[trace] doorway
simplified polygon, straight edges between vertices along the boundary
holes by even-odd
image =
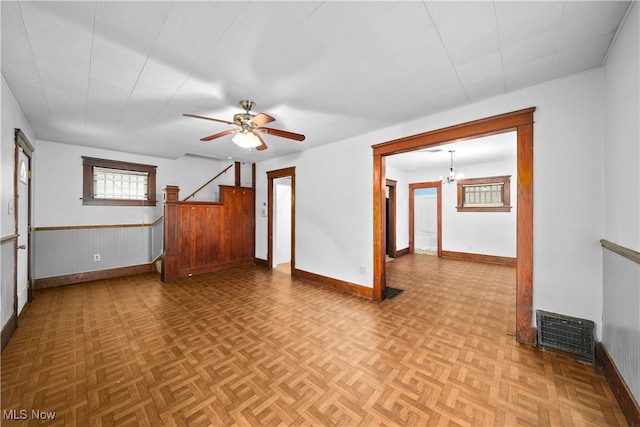
[[[27,303],[33,300],[34,292],[31,285],[31,191],[31,160],[34,149],[21,130],[15,129],[15,177],[14,182],[15,192],[14,211],[16,227],[17,241],[15,260],[16,260],[16,281],[14,287],[14,314],[17,319],[20,309]]]
[[[273,211],[274,215],[273,234],[273,265],[270,267],[287,274],[291,274],[290,266],[291,260],[291,187],[291,177],[282,177],[274,180],[274,207]]]
[[[418,252],[432,254],[442,257],[442,182],[409,183],[409,253]]]
[[[533,318],[532,299],[533,286],[532,281],[533,271],[533,115],[536,107],[530,108],[481,119],[378,144],[373,146],[373,197],[374,201],[373,218],[374,234],[373,261],[373,299],[379,301],[383,300],[386,293],[385,238],[385,189],[386,179],[385,160],[386,156],[442,145],[447,143],[516,130],[517,139],[517,203],[518,207],[516,239],[517,262],[516,267],[516,338],[518,342],[534,345],[536,340],[535,331],[532,325]]]
[[[396,191],[397,181],[388,179],[386,181],[386,250],[386,255],[390,258],[396,258],[397,254],[396,253]]]
[[[267,172],[268,184],[268,205],[267,209],[268,223],[268,245],[267,262],[268,266],[291,275],[295,275],[295,167]]]

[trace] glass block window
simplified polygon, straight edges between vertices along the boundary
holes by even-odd
[[[124,171],[113,169],[93,167],[93,193],[95,198],[123,199],[146,200],[148,196],[148,172]]]
[[[83,204],[90,205],[155,206],[156,202],[155,180],[156,172],[156,166],[109,160],[83,157]]]
[[[469,179],[458,180],[458,204],[457,209],[462,212],[467,211],[473,212],[486,211],[490,211],[507,212],[511,210],[510,201],[510,176],[493,177]]]

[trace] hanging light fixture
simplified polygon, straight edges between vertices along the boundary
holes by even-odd
[[[450,155],[451,157],[451,161],[449,171],[447,176],[440,176],[440,180],[444,183],[450,184],[455,182],[456,180],[456,175],[454,171],[453,160],[453,154],[456,150],[449,150]]]

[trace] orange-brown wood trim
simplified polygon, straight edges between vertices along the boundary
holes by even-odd
[[[179,187],[168,185],[163,189],[164,193],[163,197],[165,204],[164,209],[163,242],[163,249],[161,269],[161,281],[168,282],[178,278],[180,269],[179,262],[178,226],[179,210]]]
[[[373,258],[374,264],[373,273],[374,279],[372,294],[373,300],[381,302],[386,294],[386,267],[385,269],[386,257],[384,243],[386,240],[386,228],[384,225],[386,220],[385,195],[386,164],[385,159],[382,155],[376,154],[374,149],[373,164],[373,183],[373,206],[374,228],[373,232],[374,238],[373,244],[374,250]]]
[[[429,182],[413,183],[409,184],[409,253],[414,253],[415,249],[414,235],[415,231],[415,213],[414,211],[415,207],[414,190],[422,188],[437,188],[437,194],[437,256],[442,258],[442,183],[439,181]]]
[[[510,200],[510,176],[498,176],[494,177],[490,177],[466,179],[457,180],[457,212],[510,212],[512,208]],[[480,207],[476,206],[474,207],[464,206],[463,201],[464,201],[463,188],[465,185],[486,184],[493,184],[495,183],[502,183],[504,196],[503,205],[505,206],[495,207]]]
[[[267,203],[268,227],[268,237],[267,260],[269,268],[272,268],[273,262],[273,213],[273,198],[274,194],[273,181],[278,178],[291,177],[291,264],[290,262],[292,275],[295,276],[295,190],[295,167],[289,167],[267,172],[268,186],[268,199]]]
[[[516,247],[517,264],[516,271],[516,336],[519,342],[532,345],[536,345],[537,337],[532,328],[533,310],[532,306],[533,284],[533,112],[531,112],[529,123],[518,125],[517,132],[517,226],[516,234],[517,238]]]
[[[614,362],[603,343],[596,343],[596,360],[598,365],[602,367],[603,372],[609,384],[618,403],[630,426],[640,426],[640,407],[627,385]]]
[[[482,254],[468,253],[452,251],[442,251],[442,257],[446,258],[470,261],[492,264],[502,265],[514,267],[516,266],[516,258],[487,255]]]
[[[234,178],[235,186],[241,186],[241,162],[236,161],[234,164],[235,164],[234,172],[235,172]]]
[[[386,271],[384,254],[382,246],[385,237],[384,224],[384,186],[386,177],[385,164],[385,156],[391,155],[468,139],[515,130],[517,131],[518,172],[517,183],[518,210],[517,215],[516,315],[516,337],[519,342],[534,345],[536,339],[532,325],[533,256],[533,116],[536,107],[529,108],[477,120],[373,145],[373,217],[374,221],[373,268],[373,300],[381,300],[386,288]]]
[[[35,289],[43,289],[62,286],[117,277],[133,275],[137,274],[157,271],[156,266],[156,261],[147,264],[109,269],[87,272],[37,279],[34,282]]]
[[[361,297],[372,299],[372,288],[359,285],[349,282],[301,270],[297,269],[295,271],[295,277],[311,282],[318,285]]]
[[[440,145],[472,139],[481,136],[485,136],[502,133],[508,130],[514,129],[521,125],[525,125],[529,123],[530,118],[535,110],[535,107],[525,109],[455,125],[378,144],[372,146],[374,150],[374,154],[384,155],[382,156],[412,151],[422,148]],[[496,126],[499,122],[499,128]]]

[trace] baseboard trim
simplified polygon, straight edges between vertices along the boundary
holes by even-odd
[[[65,275],[43,278],[34,280],[34,287],[36,290],[69,285],[110,278],[126,276],[149,272],[157,272],[156,261],[147,264],[109,269]]]
[[[504,257],[489,255],[477,254],[460,252],[450,251],[446,251],[442,250],[442,257],[446,258],[470,261],[501,265],[510,266],[515,267],[517,262],[517,258]]]
[[[254,264],[261,267],[270,268],[270,267],[267,260],[259,258],[255,257],[257,258],[254,258]]]
[[[17,327],[17,318],[13,312],[11,316],[5,325],[2,329],[1,334],[1,345],[0,343],[1,348],[0,351],[3,351],[8,343],[13,333]]]
[[[636,401],[604,345],[600,342],[596,344],[596,362],[601,367],[608,382],[620,406],[622,411],[631,427],[640,427],[640,407]]]
[[[364,286],[317,274],[298,269],[294,269],[292,276],[298,278],[320,285],[320,286],[329,288],[357,296],[369,299],[373,299],[373,289]]]
[[[409,247],[402,249],[396,251],[395,256],[396,254],[396,258],[409,254]]]

